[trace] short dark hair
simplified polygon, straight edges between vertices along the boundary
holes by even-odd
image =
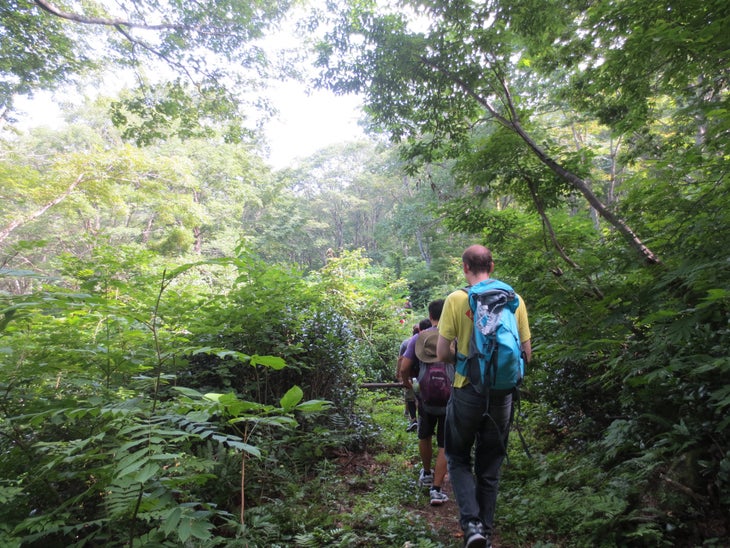
[[[472,245],[465,250],[462,256],[463,263],[468,266],[470,271],[476,274],[485,272],[489,273],[493,262],[492,253],[490,249],[480,245]]]
[[[439,299],[429,303],[428,307],[429,317],[437,321],[440,320],[440,316],[441,316],[444,304],[444,299]]]
[[[425,318],[420,321],[418,326],[420,331],[422,331],[431,327],[432,326],[431,322],[429,318]]]

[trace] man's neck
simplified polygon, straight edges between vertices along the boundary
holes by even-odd
[[[489,273],[484,273],[472,274],[470,273],[465,276],[469,285],[475,285],[490,278]]]

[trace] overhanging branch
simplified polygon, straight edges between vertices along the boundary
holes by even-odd
[[[155,24],[138,23],[124,19],[110,18],[91,17],[74,13],[66,12],[46,0],[34,0],[34,3],[43,10],[57,17],[82,24],[108,26],[115,27],[140,28],[150,30],[178,30],[189,29],[190,27],[184,25],[167,23]]]
[[[594,209],[625,238],[629,245],[637,251],[648,264],[661,264],[660,259],[652,252],[623,220],[618,217],[603,203],[599,199],[584,180],[563,167],[540,147],[524,129],[517,118],[510,119],[499,113],[489,101],[475,90],[461,77],[427,58],[421,57],[424,63],[445,75],[457,85],[470,97],[487,110],[492,117],[505,127],[516,133],[534,153],[542,163],[580,192]],[[508,109],[512,116],[516,116],[516,111],[506,83],[495,70],[495,74],[499,80],[504,92],[500,97],[507,105]]]
[[[185,66],[180,63],[170,59],[164,54],[148,44],[135,38],[125,29],[123,25],[115,25],[116,30],[122,34],[130,43],[138,45],[152,54],[156,56],[169,65],[176,68],[185,74],[191,82],[195,82],[195,80]]]

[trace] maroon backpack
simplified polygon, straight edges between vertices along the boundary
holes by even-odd
[[[437,415],[445,414],[447,404],[451,394],[451,389],[454,373],[454,365],[436,360],[436,344],[438,337],[438,330],[434,328],[425,330],[419,334],[416,344],[416,354],[419,364],[419,369],[417,379],[418,387],[416,394],[426,412]]]

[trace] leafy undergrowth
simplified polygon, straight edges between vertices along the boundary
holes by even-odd
[[[464,545],[458,522],[458,512],[448,480],[443,488],[451,500],[441,506],[433,507],[429,505],[428,490],[417,485],[417,478],[421,467],[416,434],[405,430],[407,424],[402,397],[398,391],[381,392],[363,394],[359,401],[360,410],[371,419],[372,423],[379,431],[377,442],[367,452],[342,457],[342,476],[347,484],[348,514],[343,520],[346,525],[370,541],[369,545],[408,547],[455,547]]]
[[[362,450],[350,452],[342,451],[333,458],[323,459],[309,479],[301,485],[291,486],[292,491],[284,502],[274,501],[248,511],[246,519],[248,535],[241,539],[241,546],[364,547],[456,548],[464,544],[458,524],[458,512],[448,483],[444,487],[452,499],[440,507],[430,507],[427,489],[416,486],[420,463],[416,434],[404,431],[407,424],[401,393],[379,391],[361,394],[358,407],[363,416],[369,418],[361,428],[373,430],[362,438],[370,440]]]
[[[463,537],[458,524],[458,511],[448,479],[444,487],[451,500],[439,507],[430,507],[427,490],[417,486],[420,461],[415,433],[407,432],[403,401],[399,391],[380,391],[360,393],[356,407],[364,420],[359,426],[362,445],[357,451],[338,453],[320,461],[303,484],[290,486],[292,491],[286,500],[263,505],[247,515],[247,529],[251,534],[240,546],[355,547],[376,546],[399,548],[455,548],[463,546]],[[611,468],[603,470],[592,452],[551,451],[541,454],[534,426],[527,423],[523,429],[534,458],[528,459],[516,434],[511,437],[508,461],[504,464],[496,517],[494,546],[501,548],[545,548],[698,546],[714,547],[727,545],[722,532],[707,535],[699,542],[670,535],[666,517],[644,498],[651,467],[641,462],[629,463],[628,469]]]

